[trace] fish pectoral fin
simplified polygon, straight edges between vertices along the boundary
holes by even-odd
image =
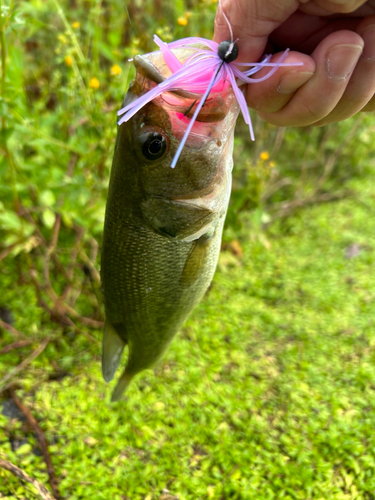
[[[210,224],[217,216],[217,212],[196,205],[160,198],[152,197],[142,202],[141,207],[143,216],[150,226],[160,234],[173,238],[180,239],[185,239],[191,235],[199,232],[199,230]]]
[[[102,348],[102,372],[104,380],[107,382],[111,381],[120,362],[125,344],[127,343],[120,337],[112,323],[106,318],[104,329]]]
[[[203,268],[204,268],[209,251],[212,238],[212,234],[205,234],[198,239],[193,242],[191,249],[186,260],[182,275],[181,276],[180,283],[183,287],[187,287],[193,285],[197,280],[201,274]]]

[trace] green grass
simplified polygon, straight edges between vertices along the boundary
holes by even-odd
[[[133,71],[126,58],[153,49],[152,35],[155,31],[167,41],[185,36],[211,36],[215,4],[212,0],[169,3],[163,0],[128,3],[126,11],[122,0],[108,1],[29,0],[2,4],[5,15],[0,17],[2,59],[0,94],[0,308],[9,307],[16,327],[33,344],[0,355],[0,389],[4,388],[4,378],[32,353],[47,336],[51,339],[43,353],[9,382],[35,415],[47,437],[62,496],[69,499],[168,500],[165,489],[180,500],[215,499],[373,500],[375,496],[375,314],[374,253],[375,249],[374,120],[371,116],[320,129],[280,130],[255,120],[256,142],[250,146],[247,129],[239,122],[235,143],[234,187],[219,264],[212,288],[182,330],[159,366],[139,376],[130,387],[125,402],[109,403],[114,383],[106,385],[100,375],[100,332],[73,318],[77,326],[61,324],[64,318],[56,317],[48,279],[57,295],[80,315],[95,321],[104,319],[98,285],[86,269],[90,263],[98,268],[105,201],[115,137],[115,114]],[[0,454],[48,486],[48,475],[34,435],[23,423],[0,415]],[[0,468],[0,499],[35,499],[36,491]],[[0,350],[19,338],[0,328]],[[320,205],[313,200],[340,195],[342,200]],[[176,22],[188,9],[192,14],[185,28]],[[347,259],[350,246],[359,245],[359,254]],[[52,244],[58,219],[62,220],[55,248]],[[288,210],[297,201],[307,205],[303,210]],[[111,70],[115,64],[122,69],[121,75]],[[10,396],[2,391],[0,405]],[[288,218],[282,217],[286,202]]]
[[[222,254],[212,289],[177,338],[163,361],[155,370],[139,377],[129,389],[126,402],[109,403],[111,388],[102,381],[98,359],[85,363],[76,357],[78,368],[60,382],[45,383],[25,399],[38,417],[50,441],[54,464],[58,471],[62,493],[72,499],[98,498],[129,499],[159,498],[164,487],[182,499],[212,498],[265,499],[373,499],[375,489],[375,444],[374,440],[375,356],[374,312],[375,286],[372,274],[374,264],[375,224],[369,214],[373,212],[375,192],[371,180],[361,179],[362,204],[351,200],[310,208],[274,227],[267,234],[270,250],[257,240],[252,242],[242,233],[243,256],[241,260],[227,251]],[[46,482],[43,462],[26,448],[13,454],[8,443],[3,441],[2,448],[9,458]],[[344,250],[355,242],[363,248],[355,258],[347,259]],[[15,488],[15,481],[6,476],[4,492]],[[13,429],[13,433],[27,437],[33,445],[36,440],[29,434]],[[7,434],[13,426],[3,417],[3,425]]]

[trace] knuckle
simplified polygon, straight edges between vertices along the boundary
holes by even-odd
[[[319,120],[320,120],[329,112],[326,108],[325,104],[318,101],[315,101],[312,103],[307,100],[301,101],[301,110],[300,114],[303,118],[309,122],[305,124],[310,124],[314,123]]]

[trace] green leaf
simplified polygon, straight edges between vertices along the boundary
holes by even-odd
[[[54,212],[50,209],[47,209],[43,211],[42,215],[42,219],[44,224],[48,229],[52,229],[53,225],[54,227],[56,217]]]
[[[56,199],[54,193],[50,190],[46,190],[42,192],[41,192],[39,196],[39,199],[41,203],[45,206],[50,207],[56,204]]]
[[[5,230],[10,230],[16,232],[21,232],[23,227],[22,222],[16,213],[12,211],[8,210],[7,210],[0,213],[0,227]]]

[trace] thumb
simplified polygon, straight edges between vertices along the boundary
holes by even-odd
[[[225,40],[231,40],[230,29],[224,16],[226,16],[232,28],[234,41],[238,38],[239,55],[238,61],[258,61],[260,57],[264,52],[270,34],[296,11],[301,3],[297,0],[221,0],[218,7],[215,20],[214,35],[214,41],[219,43]]]

